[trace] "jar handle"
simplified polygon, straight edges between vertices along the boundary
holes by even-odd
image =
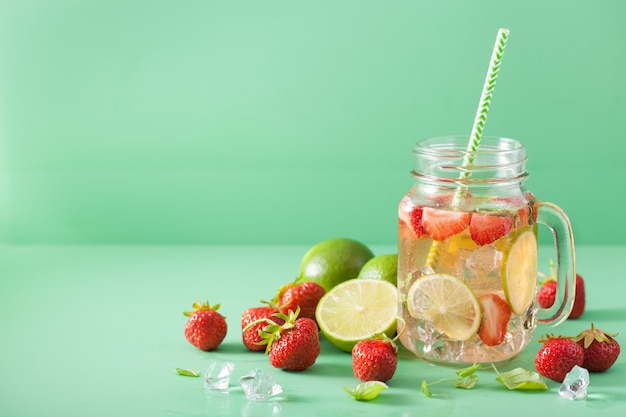
[[[547,226],[552,231],[556,253],[555,261],[556,277],[556,299],[552,307],[545,309],[539,309],[537,321],[544,324],[551,323],[556,326],[564,321],[569,315],[574,303],[576,269],[575,264],[574,238],[571,225],[567,216],[561,208],[551,203],[545,202],[536,202],[534,208],[537,218],[537,223]]]

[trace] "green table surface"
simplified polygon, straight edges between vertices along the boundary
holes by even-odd
[[[401,351],[397,372],[386,391],[371,402],[356,402],[342,388],[359,382],[352,375],[350,354],[339,351],[322,338],[322,351],[316,363],[303,373],[288,372],[272,368],[266,355],[247,351],[241,343],[240,314],[248,307],[258,305],[261,298],[270,298],[279,286],[294,279],[306,246],[6,246],[0,248],[0,415],[9,417],[26,416],[373,416],[529,416],[555,412],[566,416],[626,416],[626,354],[622,354],[608,373],[592,374],[588,398],[574,402],[558,396],[559,384],[548,380],[548,391],[534,392],[509,391],[496,381],[494,371],[482,371],[474,390],[455,389],[451,381],[432,386],[433,396],[427,399],[420,391],[420,381],[454,377],[454,369],[432,365],[414,358],[406,351]],[[587,310],[580,320],[569,320],[557,328],[539,327],[534,339],[547,332],[575,334],[592,322],[604,330],[622,333],[617,339],[626,345],[626,246],[577,247],[578,270],[587,281]],[[219,304],[229,326],[228,336],[217,351],[201,352],[185,341],[183,330],[186,319],[182,314],[197,298]],[[236,364],[228,395],[205,392],[202,379],[175,375],[174,367],[203,370],[215,359],[232,361]],[[257,367],[274,377],[285,388],[282,395],[268,402],[247,401],[238,383],[239,377]],[[540,344],[534,342],[502,370],[520,367],[534,369],[533,360]],[[546,266],[551,250],[541,247],[540,262]],[[395,246],[371,247],[378,253],[395,251]]]

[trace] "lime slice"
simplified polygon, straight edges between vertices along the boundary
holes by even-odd
[[[321,331],[332,344],[344,351],[350,352],[355,344],[376,334],[383,333],[392,338],[396,330],[396,320],[398,305],[398,292],[396,287],[387,281],[376,279],[351,279],[335,286],[321,298],[316,309],[316,318]]]
[[[531,231],[526,231],[520,235],[515,241],[508,252],[504,257],[502,265],[502,283],[508,305],[514,313],[518,315],[524,314],[527,309],[531,304],[534,298],[537,281],[537,240],[535,234]]]
[[[412,284],[407,293],[407,308],[411,316],[429,323],[440,333],[444,334],[452,340],[466,340],[476,333],[480,325],[481,319],[481,310],[476,297],[471,289],[460,280],[450,275],[438,273],[424,276],[418,279]]]

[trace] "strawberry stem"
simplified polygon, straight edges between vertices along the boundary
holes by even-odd
[[[269,324],[258,332],[262,339],[261,341],[256,344],[261,345],[267,345],[265,352],[265,354],[268,354],[273,343],[280,338],[283,332],[293,328],[300,312],[300,307],[298,306],[295,312],[291,310],[286,314],[280,311],[271,315],[283,320],[285,324],[280,325],[270,319],[265,319]]]
[[[197,301],[192,304],[192,307],[195,309],[192,311],[187,311],[183,312],[184,315],[189,317],[190,316],[196,311],[201,310],[212,310],[216,311],[220,308],[220,304],[217,304],[213,306],[210,305],[208,301],[206,301],[203,303],[199,302],[201,301]]]
[[[584,330],[576,336],[571,338],[575,342],[582,340],[584,340],[584,349],[588,348],[593,342],[594,340],[601,343],[605,343],[612,344],[613,342],[609,337],[609,336],[613,338],[619,335],[616,333],[608,333],[601,330],[595,328],[594,323],[591,323],[591,328],[587,330]]]

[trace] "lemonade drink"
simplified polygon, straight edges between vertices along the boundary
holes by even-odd
[[[561,276],[574,276],[573,247],[569,222],[555,206],[538,201],[523,187],[526,178],[524,145],[512,139],[485,138],[471,167],[464,166],[464,137],[428,139],[417,143],[415,149],[414,185],[399,203],[398,286],[400,297],[398,312],[407,325],[400,337],[402,344],[419,357],[434,362],[451,364],[496,363],[507,361],[521,352],[531,339],[536,327],[538,310],[535,298],[537,283],[537,223],[548,223],[560,243]],[[557,302],[559,311],[542,320],[558,322],[571,307],[571,300],[564,293],[573,293],[571,280],[561,278]],[[472,175],[460,180],[459,171],[471,170]]]

